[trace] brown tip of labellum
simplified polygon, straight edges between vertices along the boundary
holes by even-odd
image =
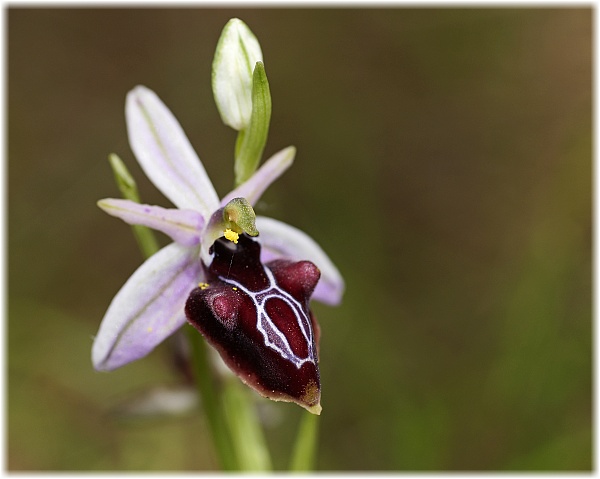
[[[313,414],[320,415],[322,408],[320,404],[320,396],[321,394],[319,385],[313,382],[309,382],[306,387],[305,392],[302,398],[303,404],[301,404],[304,408]]]

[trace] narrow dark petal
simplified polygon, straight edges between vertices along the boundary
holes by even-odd
[[[207,272],[207,282],[192,291],[185,308],[188,321],[202,333],[211,345],[215,347],[228,366],[248,385],[270,399],[294,402],[314,413],[320,413],[320,383],[315,330],[319,328],[308,307],[309,299],[319,279],[319,270],[310,262],[292,262],[280,260],[265,266],[260,263],[260,245],[243,234],[236,245],[224,239],[217,240],[214,245],[214,258]]]

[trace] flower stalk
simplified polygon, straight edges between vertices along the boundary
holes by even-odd
[[[188,326],[186,330],[189,341],[191,345],[193,366],[196,377],[196,383],[204,412],[213,441],[220,465],[224,471],[235,471],[244,470],[238,462],[233,450],[230,431],[225,420],[225,412],[221,404],[210,362],[209,352],[204,340],[194,329]]]
[[[255,404],[246,387],[234,376],[224,378],[222,394],[223,409],[231,437],[233,448],[241,471],[264,472],[270,471],[272,467],[270,455],[262,429],[256,413]]]
[[[313,470],[316,453],[318,438],[318,426],[319,416],[311,414],[303,413],[300,423],[289,468],[290,471],[297,472],[307,472]]]

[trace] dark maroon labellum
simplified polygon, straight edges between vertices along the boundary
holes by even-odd
[[[277,260],[264,265],[260,261],[260,245],[245,234],[240,236],[237,244],[223,238],[218,239],[213,246],[214,258],[207,270],[207,281],[191,292],[185,307],[187,319],[214,346],[228,366],[248,385],[270,399],[295,402],[313,413],[320,414],[320,384],[317,349],[319,328],[309,308],[309,299],[320,277],[320,270],[310,261]]]

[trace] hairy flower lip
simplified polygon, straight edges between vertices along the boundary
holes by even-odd
[[[209,267],[205,267],[205,281],[191,292],[185,307],[187,319],[218,352],[222,359],[243,382],[267,398],[278,401],[294,402],[315,414],[320,414],[320,379],[317,348],[319,326],[309,308],[309,299],[320,277],[320,272],[316,266],[308,261],[295,262],[281,259],[263,265],[260,260],[260,245],[244,233],[236,245],[220,237],[215,243],[213,259]]]
[[[92,362],[97,370],[112,370],[145,356],[185,322],[184,306],[189,292],[205,278],[199,255],[207,265],[211,257],[205,254],[212,243],[206,236],[209,220],[212,214],[234,197],[245,197],[252,206],[257,202],[264,190],[292,164],[295,150],[292,146],[282,150],[271,157],[245,182],[219,200],[214,188],[201,162],[175,117],[154,92],[143,86],[137,86],[127,95],[126,116],[130,144],[140,165],[150,180],[177,208],[164,208],[148,205],[140,205],[132,201],[111,199],[101,200],[101,207],[131,224],[145,225],[165,232],[175,241],[145,261],[117,293],[103,319],[92,348]],[[336,267],[315,241],[303,232],[289,225],[273,219],[257,216],[256,222],[262,247],[261,260],[280,258],[311,260],[323,274],[311,298],[330,304],[339,304],[343,293],[344,282]],[[177,277],[186,278],[184,286],[176,279],[172,288],[157,280],[164,271],[178,271]]]

